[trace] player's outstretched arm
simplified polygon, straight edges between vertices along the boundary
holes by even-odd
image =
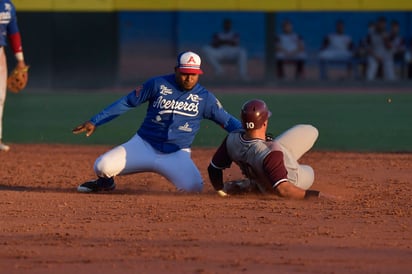
[[[89,121],[87,121],[80,125],[79,125],[72,130],[72,131],[74,134],[78,134],[84,132],[86,132],[86,136],[88,137],[93,134],[96,128],[96,126],[92,123]]]
[[[294,199],[304,199],[305,197],[305,190],[302,189],[297,187],[291,183],[287,181],[280,183],[275,189],[274,188],[276,194],[282,197]]]
[[[213,187],[216,191],[219,196],[224,197],[228,196],[224,189],[223,178],[223,173],[221,169],[215,168],[211,163],[208,167],[208,172],[210,181]]]
[[[275,193],[280,196],[282,197],[294,199],[309,199],[314,198],[318,199],[318,198],[322,199],[331,200],[338,200],[338,198],[333,195],[322,192],[315,190],[304,190],[287,181],[286,181],[278,185],[275,189]]]
[[[243,128],[242,127],[242,125],[240,121],[233,116],[231,114],[230,117],[227,123],[228,124],[223,125],[224,128],[227,132],[231,132],[235,130]]]
[[[212,185],[216,191],[223,190],[224,185],[223,182],[223,174],[222,170],[215,167],[214,167],[212,163],[210,163],[208,167],[208,173],[210,181]]]

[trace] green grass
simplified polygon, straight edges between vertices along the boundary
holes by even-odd
[[[228,111],[238,117],[240,106],[247,100],[253,98],[260,98],[266,101],[273,114],[270,120],[269,131],[276,135],[298,123],[311,123],[320,130],[320,136],[314,149],[329,150],[362,151],[412,151],[412,94],[403,93],[383,94],[332,94],[216,94]],[[94,135],[88,138],[83,135],[73,135],[70,130],[124,94],[102,93],[35,93],[23,92],[19,94],[9,94],[6,103],[4,118],[3,139],[9,143],[57,143],[80,144],[119,144],[129,139],[139,126],[144,117],[146,105],[137,108],[98,128]],[[203,121],[201,129],[195,140],[194,146],[217,146],[225,135],[223,130],[210,121]],[[391,103],[386,102],[388,98],[392,99]]]

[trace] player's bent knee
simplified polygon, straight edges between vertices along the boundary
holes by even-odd
[[[317,128],[312,125],[307,125],[309,129],[308,129],[311,133],[313,137],[314,141],[315,140],[318,138],[319,134],[319,132]]]
[[[112,161],[108,161],[110,160],[102,156],[95,161],[94,167],[94,171],[96,175],[100,177],[104,177],[109,178],[115,176],[113,169],[113,165]]]
[[[300,127],[302,131],[304,131],[305,132],[305,136],[308,137],[314,141],[317,140],[318,136],[319,136],[319,132],[317,128],[312,125],[308,124],[299,124],[301,125],[297,125],[297,127]]]

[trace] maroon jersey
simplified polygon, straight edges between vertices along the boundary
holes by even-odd
[[[245,176],[258,185],[261,190],[266,192],[271,191],[284,181],[288,181],[287,177],[288,173],[283,160],[283,153],[279,145],[274,141],[265,141],[260,139],[246,140],[243,137],[244,131],[237,131],[229,134],[218,149],[213,158],[211,164],[218,169],[224,169],[230,167],[234,161],[241,169]]]

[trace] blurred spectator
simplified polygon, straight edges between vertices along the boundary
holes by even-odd
[[[399,64],[401,67],[401,73],[403,77],[404,69],[407,63],[406,58],[406,44],[405,40],[400,33],[400,25],[398,21],[394,19],[391,23],[391,27],[389,35],[395,64]]]
[[[304,74],[304,64],[307,58],[304,42],[301,36],[294,32],[292,23],[288,20],[285,20],[282,24],[282,33],[276,36],[275,43],[277,74],[278,78],[284,78],[285,74],[284,67],[286,62],[289,63],[293,63],[295,66],[295,77],[298,79],[303,78]]]
[[[229,19],[224,19],[223,24],[223,30],[214,34],[212,38],[211,44],[204,47],[203,50],[205,59],[213,66],[216,76],[221,76],[225,73],[221,63],[228,62],[235,62],[238,68],[238,72],[240,76],[243,80],[248,80],[247,69],[247,53],[245,49],[240,46],[240,37],[238,33],[232,30],[232,21]]]
[[[371,20],[368,24],[368,28],[367,33],[364,37],[360,39],[359,43],[355,50],[354,57],[355,68],[354,71],[358,74],[354,77],[358,77],[365,80],[366,76],[366,72],[368,55],[368,38],[370,34],[374,32],[375,26],[375,22]]]
[[[412,79],[412,40],[409,45],[409,48],[407,45],[407,49],[405,55],[405,60],[407,68],[407,77],[408,79]]]
[[[344,23],[341,19],[336,22],[336,31],[327,35],[324,40],[321,50],[319,54],[320,66],[320,79],[328,79],[327,70],[327,65],[331,63],[341,63],[346,65],[348,77],[352,76],[351,75],[352,69],[352,60],[354,47],[352,39],[348,34],[345,34],[345,30]]]
[[[390,37],[391,45],[394,56],[395,63],[397,61],[404,61],[405,59],[406,46],[405,39],[401,36],[400,31],[400,26],[398,21],[394,20],[391,23],[391,27],[389,37]]]
[[[367,38],[368,53],[367,64],[367,71],[366,75],[368,80],[372,80],[376,79],[379,66],[382,65],[383,75],[384,80],[395,80],[395,71],[393,54],[392,47],[389,34],[386,30],[386,26],[387,22],[385,17],[379,17],[373,30],[370,31]]]

